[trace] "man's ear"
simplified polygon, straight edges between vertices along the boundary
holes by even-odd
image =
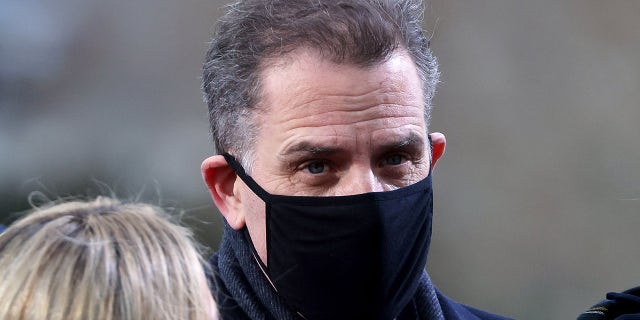
[[[201,173],[215,204],[229,225],[236,230],[240,230],[245,224],[244,212],[241,210],[240,199],[236,193],[234,187],[236,180],[236,174],[226,161],[222,155],[215,155],[204,160],[201,166]]]
[[[430,138],[432,146],[432,155],[431,170],[434,169],[437,162],[444,153],[445,152],[446,140],[445,135],[439,132],[430,133]]]

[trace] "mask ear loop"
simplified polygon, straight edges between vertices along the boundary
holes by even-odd
[[[429,160],[430,158],[429,165],[429,177],[432,173],[433,163],[433,142],[430,134],[427,134],[428,139],[429,143]]]
[[[268,200],[270,194],[257,184],[254,179],[249,176],[239,162],[231,155],[226,152],[222,154],[227,162],[236,174],[254,193],[264,201],[266,206],[268,206]],[[245,226],[242,231],[245,240],[249,245],[253,257],[267,280],[275,291],[278,291],[270,278],[268,271],[268,268],[259,257],[250,235],[247,227]]]
[[[256,250],[250,235],[247,227],[245,226],[242,231],[245,241],[249,245],[252,255],[258,266],[260,270],[275,292],[277,293],[278,291],[270,277],[268,270],[268,266],[264,264],[264,263],[259,256]]]
[[[254,193],[264,201],[267,203],[271,195],[258,184],[252,177],[247,174],[245,170],[242,166],[235,158],[235,157],[226,152],[222,154],[228,164],[229,164],[236,174]]]

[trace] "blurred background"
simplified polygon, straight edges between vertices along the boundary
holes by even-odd
[[[640,31],[640,1],[590,1],[432,0],[428,4],[425,27],[433,34],[432,45],[441,63],[442,81],[435,99],[431,129],[447,135],[447,150],[435,173],[435,225],[428,267],[434,281],[445,294],[467,304],[519,319],[572,319],[609,292],[640,285]],[[29,207],[30,193],[52,198],[113,193],[123,198],[137,198],[184,211],[184,221],[195,229],[199,240],[214,251],[222,224],[199,175],[200,162],[212,153],[205,106],[200,97],[200,69],[211,31],[225,1],[117,0],[0,0],[0,222],[8,224]]]

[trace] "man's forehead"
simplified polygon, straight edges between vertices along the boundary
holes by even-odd
[[[311,49],[300,49],[288,53],[281,57],[266,59],[260,68],[260,91],[258,105],[262,110],[269,106],[277,107],[282,101],[273,101],[281,99],[287,91],[297,90],[311,96],[315,94],[340,95],[347,97],[356,97],[369,91],[373,88],[379,91],[402,92],[407,97],[414,99],[418,104],[423,105],[423,90],[416,66],[412,59],[404,50],[398,49],[390,57],[375,64],[364,66],[347,63],[336,63],[323,57],[320,53]],[[295,99],[299,96],[290,96]]]
[[[293,67],[306,66],[308,70],[328,70],[338,72],[347,72],[355,70],[364,71],[374,69],[382,65],[396,64],[397,61],[410,62],[412,72],[417,72],[417,66],[408,51],[401,46],[387,55],[375,59],[364,62],[358,62],[351,60],[347,57],[334,58],[331,56],[324,55],[321,51],[307,46],[302,47],[276,54],[269,54],[261,59],[257,70],[261,80],[263,81],[271,75],[285,72]]]

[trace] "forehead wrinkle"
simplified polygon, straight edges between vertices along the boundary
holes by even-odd
[[[399,90],[392,90],[387,88],[373,87],[357,92],[346,90],[336,93],[337,88],[319,88],[311,86],[302,90],[293,99],[283,102],[291,108],[299,108],[307,106],[320,106],[330,104],[346,111],[358,111],[365,110],[378,105],[391,107],[396,106],[408,106],[406,105],[400,105],[393,102],[402,100],[406,103],[414,104],[422,109],[422,96],[412,94],[411,92]]]
[[[300,115],[295,115],[292,113],[285,119],[281,119],[279,124],[291,129],[320,128],[329,126],[336,127],[346,127],[347,131],[354,130],[350,126],[356,127],[365,126],[370,123],[378,123],[387,128],[395,127],[394,124],[404,119],[416,119],[416,121],[424,121],[422,115],[422,108],[418,106],[411,106],[395,104],[388,104],[386,105],[380,105],[370,106],[360,109],[344,109]],[[320,122],[317,121],[319,114],[326,121]],[[416,110],[414,114],[410,111]],[[416,122],[415,125],[421,125]]]
[[[414,88],[406,82],[406,75],[400,70],[394,70],[383,74],[381,79],[372,80],[370,77],[376,78],[376,74],[371,74],[372,68],[361,68],[350,65],[338,65],[331,63],[327,64],[329,68],[336,68],[336,74],[349,73],[346,69],[353,68],[355,73],[363,73],[363,81],[355,86],[348,87],[340,86],[340,79],[324,85],[318,73],[328,72],[324,69],[315,69],[321,66],[315,65],[311,69],[301,70],[307,73],[302,75],[295,74],[296,66],[300,61],[295,61],[294,63],[276,68],[266,68],[263,72],[263,97],[269,106],[284,105],[290,108],[319,103],[331,102],[353,108],[362,109],[373,103],[384,104],[400,99],[423,106],[421,87]],[[272,77],[280,77],[278,76],[290,75],[296,78],[289,78],[287,91],[297,94],[284,101],[276,101],[283,96],[273,96],[269,93],[278,92],[281,84],[274,81],[266,81]]]

